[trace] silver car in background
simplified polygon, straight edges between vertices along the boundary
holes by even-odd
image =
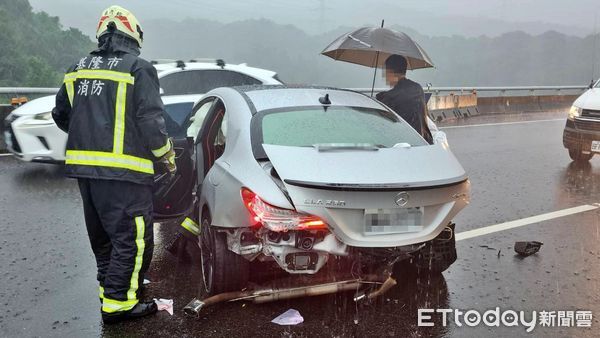
[[[254,262],[269,262],[291,274],[315,275],[329,264],[343,270],[367,272],[408,258],[417,266],[438,273],[448,268],[456,259],[453,217],[469,203],[470,185],[465,171],[445,143],[430,145],[395,113],[374,99],[356,92],[332,88],[271,86],[249,86],[213,89],[196,105],[191,118],[195,123],[202,122],[197,135],[179,150],[178,162],[181,168],[195,168],[195,172],[181,175],[194,175],[197,212],[201,221],[199,242],[202,252],[202,265],[205,288],[212,294],[245,288]],[[174,184],[171,189],[182,193],[191,187]]]

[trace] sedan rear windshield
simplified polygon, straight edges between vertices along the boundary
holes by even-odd
[[[392,147],[400,143],[406,143],[415,146],[427,145],[426,141],[409,125],[397,115],[389,111],[360,107],[330,107],[326,110],[321,106],[315,107],[297,107],[264,111],[254,116],[252,138],[255,157],[260,158],[266,158],[262,144],[304,147],[308,147],[320,145],[370,145],[380,148]]]

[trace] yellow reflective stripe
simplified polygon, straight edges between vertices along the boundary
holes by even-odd
[[[74,93],[74,86],[73,81],[68,81],[64,83],[67,91],[67,93],[71,107],[73,107]]]
[[[122,154],[118,154],[107,152],[89,151],[67,150],[66,153],[65,163],[68,165],[83,165],[107,167],[122,168],[149,174],[154,174],[154,170],[152,161],[138,157]]]
[[[102,312],[111,313],[125,311],[132,309],[138,302],[138,299],[123,301],[115,300],[105,297],[103,301]]]
[[[153,150],[152,151],[153,155],[158,158],[159,158],[166,154],[172,147],[170,139],[167,139],[167,141],[165,145],[160,148]]]
[[[130,300],[134,300],[137,299],[136,292],[138,288],[139,284],[139,272],[141,268],[143,261],[143,256],[145,248],[145,243],[144,239],[145,227],[143,216],[139,216],[135,218],[136,230],[136,237],[135,241],[137,249],[137,253],[135,259],[135,264],[133,272],[131,278],[130,283],[130,287],[127,294],[127,298]]]
[[[113,146],[113,152],[117,154],[122,154],[124,146],[125,124],[125,110],[126,102],[127,84],[124,82],[119,82],[117,91],[115,113],[115,122]]]
[[[99,297],[100,299],[104,299],[104,289],[101,285],[99,288]]]
[[[197,236],[200,233],[199,228],[197,223],[191,219],[187,217],[186,217],[182,223],[181,222],[181,226],[193,234]]]
[[[124,82],[133,85],[135,80],[133,76],[129,73],[109,70],[94,70],[82,69],[75,72],[69,73],[65,75],[65,82],[70,81],[74,81],[78,79],[93,79],[108,80],[118,82]]]

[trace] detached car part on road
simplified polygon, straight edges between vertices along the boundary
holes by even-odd
[[[194,205],[201,221],[199,238],[204,284],[210,294],[243,289],[247,285],[249,270],[258,262],[269,262],[291,274],[314,275],[328,265],[339,267],[348,274],[365,275],[390,266],[399,260],[410,259],[418,267],[440,273],[456,260],[452,218],[469,203],[470,186],[465,172],[445,143],[430,145],[399,116],[377,101],[360,93],[330,88],[272,86],[217,88],[205,95],[192,112],[191,119],[204,121],[197,135],[175,141],[179,171],[163,194],[155,197],[155,208],[160,217],[177,216]],[[181,205],[180,196],[194,196],[195,191],[197,203],[190,197],[185,206]]]

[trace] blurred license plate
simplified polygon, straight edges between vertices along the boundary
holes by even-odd
[[[365,235],[372,235],[390,233],[408,233],[419,232],[423,230],[423,208],[399,208],[395,209],[365,209]]]
[[[12,149],[12,142],[11,135],[8,131],[4,131],[4,140],[8,148]]]
[[[600,141],[592,141],[591,147],[591,151],[596,152],[600,152]]]

